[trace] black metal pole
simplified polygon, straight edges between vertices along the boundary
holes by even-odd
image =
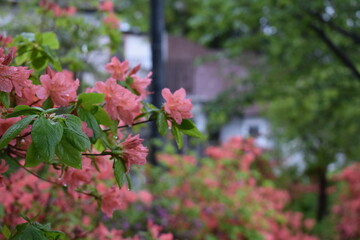
[[[164,87],[164,49],[164,30],[165,26],[164,19],[164,4],[163,0],[150,0],[150,11],[151,9],[150,17],[150,21],[151,25],[150,30],[151,48],[152,54],[152,73],[153,71],[152,80],[152,88],[153,92],[152,99],[152,104],[158,107],[160,107],[162,103],[161,91]],[[150,149],[150,157],[149,161],[153,164],[157,164],[155,156],[156,147],[152,145]],[[151,129],[151,139],[160,137],[158,133],[157,128],[155,123],[153,123]]]

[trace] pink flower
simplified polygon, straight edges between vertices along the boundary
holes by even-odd
[[[93,131],[92,129],[88,127],[86,122],[82,122],[82,130],[88,137],[92,137],[93,135]]]
[[[92,176],[91,159],[84,156],[83,157],[83,165],[82,169],[68,168],[65,173],[63,177],[58,179],[61,184],[67,185],[70,191],[74,191],[77,188],[85,184],[89,184],[91,181]]]
[[[76,97],[76,91],[79,86],[79,81],[77,78],[74,82],[73,78],[73,74],[71,72],[64,70],[63,72],[53,73],[47,72],[47,74],[40,76],[40,80],[43,86],[38,89],[36,93],[40,99],[45,99],[50,97],[55,105],[62,106],[67,106],[71,101],[75,101]]]
[[[121,190],[116,187],[111,187],[102,197],[101,210],[109,217],[111,217],[113,213],[113,211],[117,210],[122,209],[124,208],[125,204],[122,199],[122,194]]]
[[[113,11],[113,2],[111,1],[102,1],[98,7],[98,8],[100,11],[111,12]]]
[[[173,234],[171,233],[164,234],[160,234],[160,232],[162,229],[162,227],[153,223],[151,220],[148,220],[147,225],[147,227],[149,231],[151,234],[152,238],[162,240],[173,240]]]
[[[136,75],[132,75],[131,77],[133,78],[133,82],[130,87],[137,91],[140,95],[142,99],[145,99],[146,97],[149,93],[146,89],[150,84],[152,80],[150,77],[151,77],[152,73],[149,73],[146,77],[142,78],[141,78]]]
[[[10,50],[8,54],[3,55],[4,49],[0,48],[0,91],[6,92],[10,92],[14,89],[16,94],[21,97],[22,95],[22,90],[33,83],[28,79],[33,70],[28,70],[27,67],[19,67],[7,66],[12,60],[15,54],[15,50]]]
[[[139,191],[137,195],[138,199],[146,205],[146,206],[150,206],[150,205],[152,201],[152,196],[149,192],[145,190],[140,190],[142,191]]]
[[[110,27],[110,28],[114,29],[118,29],[120,25],[120,21],[112,11],[111,13],[110,13],[103,19],[103,23]]]
[[[107,72],[111,74],[111,77],[117,80],[121,81],[125,80],[125,75],[129,68],[129,64],[128,61],[120,62],[117,57],[112,57],[111,60],[111,62],[106,65],[105,68]]]
[[[0,34],[0,46],[6,46],[13,41],[12,37],[11,36],[7,36],[7,37],[3,35]]]
[[[15,118],[1,119],[0,117],[0,136],[2,136],[7,130],[7,129],[20,120],[22,119],[19,117],[13,117]]]
[[[113,164],[110,160],[108,156],[96,156],[95,158],[94,156],[95,163],[97,167],[99,172],[96,177],[97,179],[101,179],[104,180],[109,179],[113,177]],[[95,150],[94,153],[97,153]]]
[[[1,160],[0,169],[0,174],[4,173],[8,170],[9,166],[7,165],[5,160]],[[0,187],[1,187],[5,186],[6,178],[4,176],[0,175]]]
[[[116,239],[121,240],[125,238],[122,238],[122,232],[121,230],[113,229],[111,231],[107,229],[108,228],[101,223],[100,224],[96,229],[95,228],[94,234],[97,240],[102,240]]]
[[[192,118],[192,112],[191,114],[192,106],[191,99],[186,99],[186,93],[185,89],[182,88],[178,90],[172,95],[169,89],[167,88],[166,88],[162,90],[162,95],[166,102],[164,106],[165,111],[170,114],[170,116],[177,122],[175,123],[181,124],[182,120],[183,119]]]
[[[111,78],[104,82],[97,82],[92,90],[99,93],[105,93],[105,101],[106,103],[104,108],[108,113],[113,120],[122,120],[126,124],[132,125],[133,120],[141,111],[142,106],[141,105],[141,98],[132,93],[127,89],[117,84],[115,79]]]
[[[125,141],[121,143],[124,149],[123,157],[124,157],[127,172],[129,172],[131,165],[144,165],[146,162],[146,157],[148,153],[148,149],[142,145],[143,139],[139,139],[139,134],[133,137],[130,134]]]
[[[6,172],[8,170],[9,166],[7,165],[5,160],[1,160],[0,167],[0,174],[2,174]]]
[[[18,105],[29,105],[34,106],[35,103],[35,106],[41,106],[42,102],[36,94],[40,87],[39,85],[35,85],[31,83],[32,84],[30,84],[22,89],[22,97],[17,97],[17,99],[16,100]]]
[[[70,6],[66,8],[65,11],[65,15],[68,16],[72,16],[76,14],[77,10],[77,8],[73,6]]]

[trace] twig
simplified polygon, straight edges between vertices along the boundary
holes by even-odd
[[[43,181],[56,185],[63,187],[61,188],[66,188],[66,187],[59,183],[46,179],[42,177],[36,173],[28,169],[22,165],[16,160],[14,158],[14,162],[26,171],[36,177]]]
[[[108,155],[112,155],[112,153],[110,152],[104,152],[100,153],[82,153],[83,156],[101,156]]]
[[[146,120],[134,123],[130,125],[124,125],[116,127],[119,129],[124,128],[129,128],[133,126],[138,125],[145,123],[147,123],[153,121],[149,119],[147,120]],[[107,128],[102,130],[105,132],[112,130],[109,128]]]

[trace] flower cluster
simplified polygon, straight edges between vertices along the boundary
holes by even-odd
[[[119,28],[120,24],[120,22],[118,18],[116,16],[114,12],[114,6],[112,1],[101,1],[98,7],[99,10],[105,12],[106,14],[105,18],[103,20],[104,23],[111,28],[115,29]]]
[[[55,17],[68,16],[73,16],[77,11],[76,7],[72,6],[67,7],[63,8],[51,1],[45,0],[40,0],[39,5],[44,10],[52,12]]]
[[[346,168],[339,174],[335,178],[335,180],[347,183],[344,188],[340,191],[340,195],[338,200],[338,204],[334,205],[332,211],[338,221],[337,228],[339,235],[339,239],[356,239],[360,237],[360,230],[359,226],[360,222],[360,184],[360,164],[356,163]]]
[[[111,218],[116,210],[125,210],[131,203],[140,202],[145,206],[150,206],[153,198],[148,191],[133,192],[128,190],[131,184],[129,176],[132,165],[145,165],[148,151],[139,135],[120,130],[145,121],[150,121],[159,115],[166,116],[166,120],[176,119],[179,124],[178,114],[171,102],[171,97],[167,98],[163,108],[158,109],[154,107],[147,113],[145,107],[147,103],[143,101],[150,93],[147,88],[151,82],[151,73],[142,79],[137,74],[141,66],[130,69],[127,61],[121,62],[114,56],[106,67],[111,76],[104,82],[98,82],[84,93],[77,95],[80,81],[74,78],[73,73],[67,70],[56,72],[49,67],[43,72],[11,65],[16,55],[16,48],[9,49],[0,48],[0,142],[0,157],[15,166],[8,174],[8,165],[2,160],[0,164],[0,190],[4,193],[0,198],[0,203],[4,208],[3,223],[11,227],[24,221],[21,214],[31,217],[35,216],[40,206],[45,206],[46,214],[39,214],[37,221],[49,221],[73,238],[86,237],[94,239],[104,239],[121,236],[122,232],[117,230],[110,230],[97,222],[91,224],[91,228],[75,224],[73,228],[65,227],[69,216],[65,214],[60,220],[56,215],[57,212],[67,213],[79,211],[79,215],[95,216]],[[160,235],[160,227],[150,222],[147,226],[153,237],[163,239],[173,239],[171,234]],[[192,116],[190,100],[185,100],[185,91],[181,90],[182,94],[178,102],[186,102],[187,108],[181,110],[181,120]],[[55,11],[57,8],[43,0],[43,6]],[[128,187],[122,187],[127,182]]]
[[[163,154],[159,155],[159,160],[169,168],[166,176],[172,181],[163,179],[168,185],[153,193],[153,195],[163,195],[171,203],[168,218],[164,225],[181,239],[204,239],[208,237],[219,239],[256,239],[279,240],[298,239],[313,240],[318,239],[305,232],[311,230],[314,224],[314,219],[304,219],[302,213],[284,210],[290,199],[288,192],[264,184],[265,179],[258,174],[255,167],[262,157],[262,151],[254,145],[253,139],[234,138],[220,146],[209,147],[206,151],[209,157],[200,162],[200,167],[194,157]]]

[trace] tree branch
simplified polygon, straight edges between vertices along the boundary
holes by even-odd
[[[337,25],[333,22],[329,20],[330,21],[325,21],[321,16],[319,13],[317,13],[309,11],[308,13],[315,19],[319,22],[323,23],[327,25],[334,30],[343,35],[349,38],[356,44],[360,44],[360,35],[357,34],[353,32],[351,32]]]
[[[310,28],[316,33],[333,52],[346,67],[350,69],[354,76],[360,81],[360,73],[352,62],[345,53],[342,52],[331,40],[326,34],[323,30],[316,26],[312,24],[310,24]]]

